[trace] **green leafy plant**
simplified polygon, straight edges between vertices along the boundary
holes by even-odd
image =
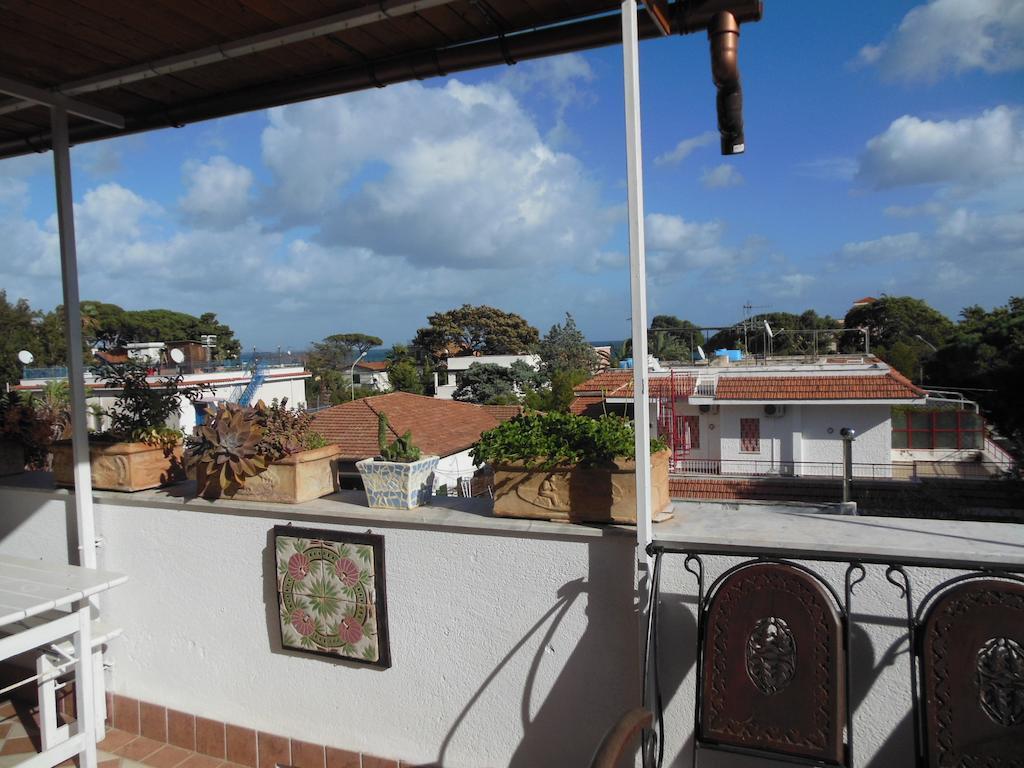
[[[378,414],[378,441],[381,459],[385,461],[407,463],[418,461],[421,456],[421,450],[413,444],[411,431],[406,431],[403,436],[398,437],[389,445],[387,441],[387,431],[389,424],[386,414],[382,412]]]
[[[328,444],[323,436],[311,429],[312,417],[309,413],[288,408],[286,397],[280,401],[273,400],[269,406],[260,400],[253,408],[227,402],[216,412],[208,424],[197,428],[195,434],[186,438],[186,462],[193,467],[203,465],[199,491],[203,496],[215,496],[233,493],[243,486],[247,478],[260,474],[272,463],[298,452],[324,447]]]
[[[53,437],[53,422],[47,418],[46,413],[41,413],[34,408],[31,399],[21,399],[14,391],[0,395],[0,438],[20,444],[24,452],[26,465],[31,468],[43,468],[47,465],[48,456]]]
[[[577,464],[591,466],[611,461],[617,458],[634,458],[634,428],[629,420],[615,415],[605,415],[597,419],[563,412],[531,413],[517,416],[482,435],[480,441],[470,450],[475,464],[521,462],[530,467],[551,468],[558,465]],[[665,444],[660,440],[651,440],[651,453],[666,449]]]
[[[98,378],[102,379],[107,388],[120,390],[120,394],[113,405],[102,412],[110,421],[110,428],[95,436],[100,439],[115,442],[144,442],[169,447],[178,443],[182,436],[181,430],[167,426],[167,421],[181,412],[181,396],[194,403],[206,392],[213,393],[212,388],[206,384],[181,387],[183,376],[158,377],[156,382],[150,382],[146,367],[134,362],[119,364],[104,364],[93,369]]]

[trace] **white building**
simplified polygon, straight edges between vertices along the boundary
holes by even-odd
[[[253,380],[252,369],[230,368],[183,374],[179,388],[205,384],[212,388],[212,392],[204,393],[200,400],[193,404],[185,396],[180,397],[182,412],[167,425],[189,432],[201,421],[203,412],[221,402],[240,402]],[[248,399],[251,404],[262,400],[267,403],[287,398],[290,405],[299,406],[305,403],[305,380],[312,375],[300,365],[284,365],[261,368]],[[102,411],[113,406],[121,391],[108,386],[93,374],[86,373],[87,406],[90,410],[88,420],[90,429],[102,430],[110,422],[101,415]],[[22,379],[16,389],[20,391],[40,391],[51,379]],[[162,376],[150,376],[146,378],[152,385],[159,385]],[[175,371],[167,371],[168,375],[173,375]]]
[[[810,360],[799,358],[749,361],[740,364],[687,366],[650,374],[650,421],[653,433],[665,438],[673,450],[673,470],[706,474],[840,476],[843,457],[842,428],[852,428],[857,433],[853,449],[854,476],[884,478],[905,476],[908,464],[916,471],[916,461],[966,462],[967,455],[985,450],[984,422],[974,412],[952,412],[953,427],[939,438],[928,437],[928,447],[908,452],[907,441],[923,447],[926,427],[910,430],[903,425],[909,419],[921,418],[898,406],[926,406],[927,394],[878,358],[867,356]],[[605,411],[626,412],[633,399],[633,371],[606,371],[577,386],[573,412],[596,416]],[[898,419],[894,429],[894,406]]]
[[[387,371],[388,363],[383,361],[371,361],[361,360],[355,364],[351,371],[351,378],[350,383],[358,387],[366,387],[378,393],[387,393],[391,388]]]
[[[497,365],[504,368],[510,368],[514,362],[520,361],[524,362],[535,370],[539,369],[540,363],[540,357],[531,353],[522,355],[477,355],[453,357],[449,357],[446,362],[446,371],[442,371],[435,375],[435,397],[450,400],[461,382],[462,377],[472,364],[488,364]]]

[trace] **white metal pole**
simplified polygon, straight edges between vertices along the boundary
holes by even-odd
[[[644,218],[638,49],[637,0],[624,0],[622,7],[627,174],[631,295],[631,308],[634,392],[635,438],[637,464],[637,530],[639,563],[650,562],[645,550],[651,539],[651,484],[649,455],[650,437],[648,382],[646,267],[645,263]]]
[[[636,473],[637,525],[638,603],[640,607],[640,636],[645,637],[651,590],[651,560],[646,549],[652,539],[649,400],[648,393],[647,315],[641,132],[637,14],[637,0],[622,0],[622,14],[627,173],[632,333]]]
[[[86,400],[80,303],[72,192],[67,113],[63,107],[52,107],[51,114],[54,166],[65,322],[65,334],[67,342],[68,372],[72,418],[72,440],[77,534],[80,565],[96,569],[96,545],[86,414]]]

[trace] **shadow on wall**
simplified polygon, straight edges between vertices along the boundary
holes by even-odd
[[[637,621],[631,545],[611,546],[604,539],[588,542],[588,577],[569,581],[558,590],[554,604],[506,654],[455,719],[439,751],[436,763],[446,765],[447,751],[470,712],[485,696],[489,687],[513,658],[534,648],[529,671],[523,683],[520,705],[520,726],[524,735],[507,764],[509,768],[562,768],[566,766],[585,766],[607,729],[613,726],[619,715],[640,701],[639,634],[630,630]],[[580,636],[571,638],[574,645],[545,699],[537,706],[534,689],[546,656],[554,652],[553,644],[566,641],[558,637],[559,626],[579,600],[585,600],[587,626]]]

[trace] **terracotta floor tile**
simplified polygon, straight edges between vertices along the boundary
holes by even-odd
[[[132,761],[139,762],[165,745],[151,739],[139,736],[133,740],[114,750],[114,753],[121,757]]]
[[[362,768],[398,768],[398,764],[397,761],[368,755],[364,754],[362,757]]]
[[[106,752],[115,752],[118,748],[123,746],[133,739],[137,738],[135,734],[131,734],[127,732],[112,728],[107,730],[106,737],[98,744],[98,748]]]
[[[122,760],[119,758],[110,759],[98,761],[98,768],[122,768]]]
[[[223,761],[206,755],[196,754],[194,753],[178,766],[178,768],[218,768],[218,766],[225,765]]]
[[[33,753],[37,752],[36,744],[33,740],[27,737],[17,737],[19,738],[8,739],[0,750],[0,755],[19,754]]]
[[[173,768],[181,763],[190,756],[191,752],[171,745],[166,745],[142,760],[143,763],[154,768]]]

